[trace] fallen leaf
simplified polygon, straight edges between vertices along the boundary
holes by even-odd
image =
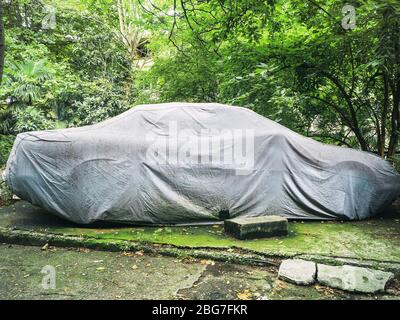
[[[135,254],[131,252],[127,252],[125,251],[121,253],[122,256],[126,256],[131,257]]]
[[[243,300],[250,300],[252,296],[251,292],[248,291],[250,290],[245,290],[242,292],[237,294],[238,299]]]
[[[287,285],[283,282],[279,280],[276,283],[276,285],[275,290],[279,291],[283,289],[287,288]]]
[[[201,264],[206,265],[215,265],[215,262],[211,260],[206,260],[204,259],[200,261]]]
[[[137,265],[134,265],[130,268],[134,270],[138,269],[138,266]]]

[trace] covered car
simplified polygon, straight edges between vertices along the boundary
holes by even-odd
[[[191,224],[216,222],[227,218],[275,215],[298,219],[365,219],[378,213],[400,195],[400,177],[386,161],[373,154],[352,149],[324,144],[298,134],[246,108],[210,103],[169,103],[137,106],[115,117],[97,124],[76,128],[21,133],[17,136],[6,167],[6,180],[16,195],[61,217],[74,222],[86,224],[99,220],[137,224]]]

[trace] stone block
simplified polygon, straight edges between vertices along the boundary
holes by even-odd
[[[333,266],[318,264],[317,267],[317,278],[318,282],[331,287],[353,292],[373,293],[383,291],[388,281],[394,277],[393,273],[372,269],[347,265],[341,266]]]
[[[286,259],[288,260],[283,260],[280,266],[278,274],[278,278],[295,284],[302,285],[310,285],[316,282],[316,263],[309,261],[298,259]]]
[[[249,239],[269,237],[278,236],[283,236],[288,234],[288,220],[285,218],[277,216],[262,216],[258,217],[253,217],[235,218],[224,221],[225,232],[239,239]]]

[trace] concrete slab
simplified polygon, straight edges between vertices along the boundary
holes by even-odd
[[[63,299],[74,300],[93,299],[97,300],[108,299],[219,299],[271,300],[290,299],[322,300],[327,299],[400,299],[396,291],[392,294],[365,295],[329,289],[319,286],[298,286],[280,281],[274,268],[259,267],[184,258],[174,258],[137,252],[105,252],[82,249],[68,249],[48,247],[45,251],[38,247],[0,244],[0,299]],[[48,275],[41,272],[45,266],[54,268],[54,288],[42,287],[42,280]]]
[[[231,235],[238,239],[242,240],[247,239],[264,238],[269,237],[284,236],[288,234],[288,220],[285,218],[277,216],[260,216],[262,217],[257,217],[235,218],[224,221],[224,229],[226,233]]]
[[[280,279],[284,280],[300,285],[310,285],[316,282],[316,273],[317,272],[316,263],[311,261],[307,261],[300,259],[287,259],[282,261],[279,269],[278,276]]]
[[[124,253],[102,252],[77,249],[73,250],[49,248],[45,251],[37,247],[0,245],[0,299],[95,299],[173,299],[179,290],[189,288],[197,281],[207,266],[200,263],[187,263],[171,258],[159,256],[151,256],[141,253]],[[42,272],[44,267],[48,270],[53,269],[54,279],[53,286],[43,286],[42,282],[45,276],[51,274]]]
[[[317,277],[318,282],[331,287],[353,292],[373,293],[384,291],[389,280],[393,279],[394,275],[393,273],[373,269],[351,266],[346,265],[342,266],[333,266],[318,264],[317,267],[318,270]]]

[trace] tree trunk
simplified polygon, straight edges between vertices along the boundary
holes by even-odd
[[[387,74],[385,70],[383,70],[383,78],[384,94],[384,98],[382,111],[381,116],[381,123],[380,134],[378,137],[378,154],[383,158],[385,154],[386,131],[386,124],[388,112],[389,104],[389,89],[388,78]]]
[[[400,104],[400,74],[396,77],[398,78],[397,83],[393,84],[392,86],[393,104],[393,108],[391,118],[391,126],[392,130],[390,139],[389,144],[388,152],[388,156],[394,156],[394,155],[396,151],[399,140],[400,120],[400,112],[399,108]]]
[[[4,34],[3,14],[3,5],[1,0],[0,3],[0,85],[1,83],[3,74],[4,66],[4,55],[5,51]]]

